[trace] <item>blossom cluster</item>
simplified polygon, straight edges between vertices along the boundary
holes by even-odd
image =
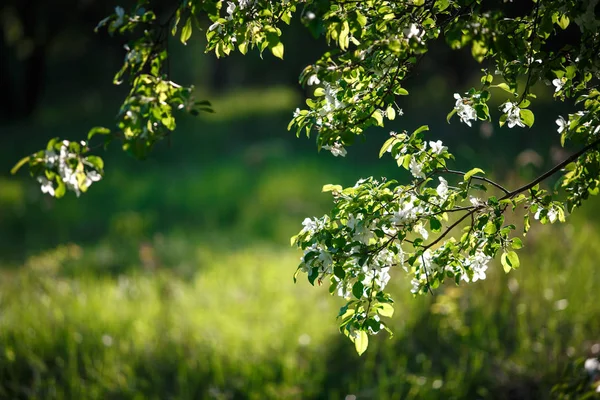
[[[100,180],[102,176],[98,170],[97,158],[86,158],[76,151],[86,147],[87,143],[83,141],[76,143],[74,147],[71,142],[65,140],[43,151],[43,156],[44,174],[38,176],[37,179],[41,186],[41,191],[50,195],[55,196],[59,187],[63,186],[67,190],[73,191],[78,197],[90,187],[92,183]]]

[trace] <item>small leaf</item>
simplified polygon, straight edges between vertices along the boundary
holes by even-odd
[[[88,162],[94,166],[97,170],[102,171],[104,167],[104,163],[102,159],[98,156],[91,155],[86,158],[87,162]]]
[[[284,47],[283,43],[279,42],[278,43],[271,47],[270,49],[273,55],[278,58],[283,59],[284,55]]]
[[[64,196],[66,192],[66,187],[62,179],[58,178],[57,179],[57,186],[55,189],[55,198],[60,198]]]
[[[345,273],[344,269],[340,266],[339,265],[334,268],[334,273],[336,277],[343,280],[345,277]]]
[[[94,136],[99,134],[100,135],[107,135],[111,133],[110,129],[103,127],[93,127],[88,133],[88,140],[89,140]]]
[[[344,188],[340,185],[327,184],[322,187],[322,192],[341,192],[343,189]]]
[[[354,339],[355,348],[359,356],[363,354],[366,350],[368,347],[368,336],[366,332],[361,330],[357,332],[357,336]]]
[[[505,253],[503,253],[501,257],[501,263],[503,267],[505,273],[509,273],[511,270],[511,268],[507,261],[507,254]]]
[[[180,41],[185,45],[191,36],[192,32],[192,19],[188,18],[186,22],[181,31]]]
[[[513,238],[512,240],[511,247],[516,250],[520,249],[523,247],[523,243],[521,239],[519,238]]]
[[[364,291],[364,286],[361,281],[357,281],[353,286],[352,288],[352,292],[354,296],[358,299],[361,299],[363,295]]]
[[[10,171],[12,175],[16,174],[16,173],[25,163],[29,162],[31,156],[26,156],[17,162],[14,167]]]
[[[384,317],[392,317],[394,313],[394,309],[392,305],[388,303],[381,303],[377,306],[377,310],[378,314]]]
[[[440,221],[436,218],[435,217],[431,217],[429,220],[430,224],[430,227],[433,232],[439,232],[441,229],[442,225]]]
[[[386,115],[389,120],[394,120],[396,116],[396,112],[392,105],[387,106]]]
[[[514,269],[515,269],[519,268],[520,264],[520,261],[518,256],[516,252],[514,251],[509,251],[507,254],[507,260],[510,266]]]
[[[371,116],[376,120],[377,124],[377,125],[382,127],[384,126],[383,121],[383,117],[380,110],[376,110]]]
[[[520,116],[523,121],[527,126],[531,128],[534,123],[534,115],[532,111],[527,109],[521,109],[520,112]]]
[[[367,23],[367,18],[357,10],[356,13],[357,21],[361,27],[364,27]]]
[[[412,133],[413,136],[425,131],[429,131],[429,129],[428,125],[423,125],[418,128]]]
[[[501,89],[511,94],[515,94],[514,93],[506,83],[502,83],[495,85],[491,85],[491,87],[493,87]]]
[[[468,181],[470,179],[475,175],[479,173],[485,174],[485,173],[482,169],[478,168],[473,168],[464,175],[463,179],[464,181]]]
[[[563,14],[557,21],[558,26],[562,28],[564,31],[568,27],[570,22],[569,18],[565,15]]]
[[[497,232],[497,228],[495,224],[491,221],[489,221],[485,227],[483,232],[489,235],[492,235]]]
[[[390,137],[382,146],[379,153],[379,157],[380,159],[397,140],[397,138],[395,137]]]

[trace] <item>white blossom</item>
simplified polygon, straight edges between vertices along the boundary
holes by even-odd
[[[218,21],[216,22],[215,22],[209,26],[208,31],[212,31],[216,29],[218,33],[221,33],[223,28],[222,29],[222,24]]]
[[[515,125],[521,127],[526,127],[522,120],[520,114],[521,109],[517,105],[516,103],[506,102],[503,106],[502,111],[507,114],[507,118],[506,122],[507,122],[509,128],[513,128]]]
[[[314,74],[310,76],[307,81],[307,85],[311,86],[320,84],[321,81],[320,80],[316,74]]]
[[[55,151],[51,149],[52,150],[46,150],[45,152],[44,161],[47,167],[49,168],[53,168],[58,160],[58,156],[56,152]]]
[[[469,259],[470,263],[470,267],[473,273],[472,281],[475,282],[478,280],[482,280],[486,279],[485,271],[487,270],[489,261],[492,259],[481,251],[477,251],[474,256]]]
[[[461,97],[458,93],[454,93],[454,97],[456,101],[454,108],[457,112],[458,116],[459,116],[461,121],[470,127],[472,126],[470,121],[472,120],[477,121],[477,114],[475,109],[471,105],[471,99]]]
[[[417,293],[421,290],[422,284],[420,280],[416,279],[412,279],[411,282],[412,287],[411,289],[411,293],[415,294]]]
[[[407,40],[414,37],[418,42],[422,42],[422,38],[425,33],[425,31],[417,26],[416,24],[412,23],[402,31]]]
[[[328,145],[322,146],[323,149],[328,150],[332,153],[332,155],[336,157],[338,156],[345,157],[347,153],[346,149],[345,149],[341,143],[337,142],[335,142],[333,146]]]
[[[41,185],[41,190],[43,193],[47,193],[54,197],[55,194],[55,190],[53,184],[53,182],[49,180],[44,176],[39,176],[37,179],[38,181]]]
[[[481,199],[471,196],[469,200],[473,207],[479,207],[485,204]]]
[[[425,178],[425,175],[422,170],[423,170],[423,165],[417,162],[415,157],[412,157],[409,166],[411,174],[416,178]]]
[[[302,221],[303,228],[301,232],[301,233],[305,233],[307,232],[311,234],[311,235],[315,233],[318,228],[318,224],[316,218],[314,219],[309,218],[305,218],[303,222]]]
[[[347,225],[353,232],[352,236],[352,240],[358,241],[363,244],[368,245],[371,238],[374,236],[373,233],[365,223],[362,218],[362,214],[356,217],[350,213],[348,220]]]
[[[559,92],[563,87],[564,85],[564,83],[562,79],[557,78],[553,80],[552,83],[555,87],[555,93]]]
[[[566,121],[562,116],[558,116],[560,117],[555,121],[558,126],[558,133],[560,134],[567,129],[568,129],[568,121]]]
[[[600,372],[600,362],[598,359],[594,358],[587,358],[584,364],[584,368],[588,374],[593,375],[598,372]]]
[[[426,228],[425,228],[421,222],[420,222],[414,226],[414,230],[418,233],[426,240],[428,239],[429,233]]]
[[[444,151],[448,149],[447,148],[446,146],[443,146],[443,144],[441,140],[439,140],[435,142],[431,141],[429,143],[430,148],[434,154],[440,154]]]
[[[228,5],[226,11],[228,15],[227,19],[228,18],[230,21],[233,17],[233,15],[237,7],[235,3],[230,1],[229,0]]]
[[[546,215],[547,215],[548,220],[552,223],[553,223],[557,220],[558,214],[557,210],[553,208],[549,208]],[[534,215],[534,219],[539,220],[541,215],[541,212],[545,209],[541,207],[539,207]]]
[[[556,220],[558,215],[557,211],[553,208],[551,208],[548,212],[547,216],[551,223],[554,223]]]
[[[448,183],[443,177],[439,177],[440,184],[437,186],[436,191],[438,195],[440,198],[445,199],[448,193]]]

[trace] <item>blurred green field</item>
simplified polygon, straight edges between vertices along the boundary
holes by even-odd
[[[25,177],[13,178],[4,173],[32,141],[19,140],[35,131],[56,132],[66,128],[66,122],[41,116],[36,123],[7,127],[7,143],[0,152],[0,263],[0,398],[14,399],[394,399],[545,399],[572,361],[590,355],[593,344],[600,343],[600,300],[598,200],[592,200],[563,227],[535,227],[527,238],[520,269],[506,276],[497,263],[487,280],[465,287],[445,286],[430,296],[413,298],[402,271],[393,279],[397,310],[391,324],[396,334],[392,339],[380,334],[363,357],[356,356],[352,344],[338,333],[335,318],[340,302],[328,296],[325,288],[314,288],[302,279],[294,285],[291,278],[301,255],[287,245],[304,217],[326,213],[331,198],[319,190],[325,183],[351,184],[363,175],[405,176],[388,161],[375,158],[384,134],[374,134],[350,151],[348,158],[340,161],[327,154],[317,155],[312,141],[293,138],[284,128],[299,95],[276,87],[272,91],[234,93],[215,100],[215,107],[229,112],[199,120],[183,120],[175,137],[142,163],[115,151],[107,155],[107,177],[78,200],[73,195],[56,202],[42,197],[36,184]],[[507,163],[524,149],[505,130],[489,139],[471,138],[473,146],[461,144],[464,140],[448,131],[443,115],[430,123],[439,128],[434,135],[457,149],[457,163],[474,163],[492,169],[511,187],[536,169]],[[88,118],[71,121],[65,136],[78,137],[90,127]],[[411,126],[416,117],[401,122]]]

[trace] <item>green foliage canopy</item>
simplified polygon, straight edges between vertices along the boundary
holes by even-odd
[[[264,1],[260,0],[185,0],[178,3],[169,16],[156,16],[148,0],[140,0],[131,11],[119,7],[97,27],[130,38],[123,66],[115,75],[114,84],[127,83],[131,88],[119,111],[115,128],[98,127],[91,129],[85,142],[52,139],[44,149],[21,160],[12,171],[27,165],[45,193],[60,198],[69,190],[79,195],[102,177],[105,165],[95,150],[119,140],[123,149],[143,158],[153,146],[176,129],[176,112],[212,112],[210,102],[194,100],[193,89],[170,81],[168,42],[173,35],[185,44],[197,30],[206,32],[207,50],[222,58],[237,50],[243,54],[253,49],[284,58],[281,26],[297,16],[314,35],[324,37],[330,47],[317,62],[304,68],[299,83],[315,89],[305,108],[296,110],[288,128],[299,134],[315,135],[318,148],[330,151],[335,156],[345,156],[349,145],[370,126],[381,127],[403,113],[396,99],[409,94],[403,85],[434,41],[446,43],[451,49],[470,49],[473,58],[482,65],[481,85],[454,95],[455,105],[448,115],[471,127],[473,121],[493,119],[488,103],[492,94],[503,97],[498,123],[513,128],[532,128],[536,119],[529,107],[537,99],[530,89],[539,82],[552,85],[556,101],[574,101],[579,111],[555,119],[562,146],[569,141],[582,149],[523,187],[510,190],[488,178],[480,167],[465,171],[450,169],[453,156],[440,140],[426,140],[426,124],[413,132],[392,132],[379,153],[410,172],[410,181],[362,179],[350,188],[327,184],[322,190],[333,193],[332,212],[320,218],[307,218],[292,242],[304,252],[296,274],[305,273],[310,283],[328,284],[330,292],[347,299],[339,314],[340,330],[353,341],[359,354],[367,349],[369,336],[388,329],[384,319],[394,315],[393,299],[385,289],[394,272],[408,275],[414,295],[427,293],[449,279],[457,284],[485,279],[489,261],[498,256],[506,273],[520,266],[517,251],[524,245],[515,225],[504,221],[508,210],[522,215],[525,236],[532,218],[543,223],[562,222],[583,200],[599,191],[600,95],[600,22],[594,13],[598,0],[536,0],[517,5],[507,1],[459,0],[405,0],[401,1],[307,0]],[[561,171],[560,188],[551,192],[540,188],[540,183]]]

